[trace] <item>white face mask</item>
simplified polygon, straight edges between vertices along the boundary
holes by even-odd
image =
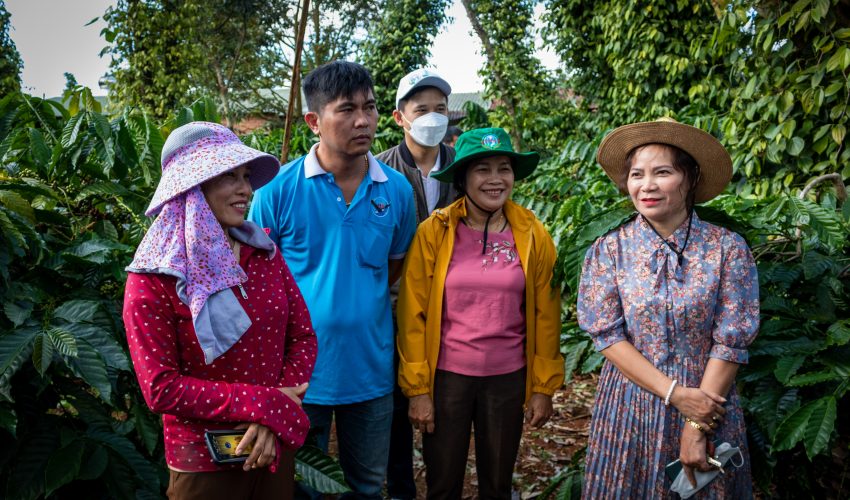
[[[697,483],[696,487],[692,486],[685,473],[682,469],[671,485],[670,490],[680,494],[682,499],[686,499],[690,498],[720,474],[720,469],[714,469],[705,473],[695,469],[694,473]],[[715,453],[715,457],[725,468],[729,462],[736,468],[743,466],[744,458],[739,448],[731,445],[726,441],[716,447]],[[738,461],[731,459],[736,456],[738,457]]]
[[[416,118],[412,123],[402,114],[402,118],[410,125],[410,134],[414,141],[423,146],[430,147],[437,146],[443,138],[446,132],[449,120],[447,116],[436,112],[432,112]]]

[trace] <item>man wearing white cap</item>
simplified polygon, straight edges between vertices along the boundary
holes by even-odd
[[[421,68],[407,74],[400,80],[396,96],[396,108],[393,112],[393,118],[404,131],[404,140],[398,145],[379,154],[376,158],[403,174],[413,187],[418,223],[426,219],[435,209],[445,207],[455,200],[456,193],[451,183],[444,183],[428,176],[432,170],[439,170],[454,161],[455,153],[453,148],[441,143],[448,125],[448,97],[451,93],[451,87],[441,76],[432,70]],[[416,498],[416,489],[413,474],[413,431],[408,419],[408,401],[396,384],[394,395],[394,407],[389,459],[387,474],[387,491],[390,497],[407,500]],[[398,283],[391,288],[392,303],[394,312],[398,289]]]
[[[434,71],[422,68],[405,75],[400,81],[396,96],[396,108],[393,112],[393,118],[404,131],[404,140],[398,145],[377,155],[378,159],[404,174],[413,187],[416,197],[417,218],[419,222],[427,218],[434,209],[443,207],[455,200],[456,194],[452,188],[446,184],[429,177],[430,170],[438,170],[453,161],[455,154],[454,149],[440,143],[448,127],[448,97],[451,93],[451,88],[447,81]]]

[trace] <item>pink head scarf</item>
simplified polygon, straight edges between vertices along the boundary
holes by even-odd
[[[241,268],[229,246],[223,229],[210,208],[200,188],[201,183],[248,162],[252,162],[252,182],[254,182],[255,159],[271,156],[255,150],[252,157],[232,131],[215,124],[193,123],[177,129],[171,135],[178,134],[175,148],[170,135],[163,150],[163,178],[157,192],[167,191],[175,194],[167,198],[161,197],[156,208],[159,213],[137,249],[134,259],[126,269],[131,272],[168,274],[177,278],[177,294],[190,309],[197,337],[208,364],[229,349],[252,324],[231,288],[247,280],[247,276]],[[254,224],[246,221],[241,227],[230,229],[230,235],[243,243],[269,251],[272,256],[276,247],[264,232]],[[203,128],[216,127],[216,137],[208,135],[187,144],[179,143],[181,128],[199,125]],[[168,170],[176,159],[179,165],[194,166],[192,178],[168,175]],[[233,137],[241,145],[240,156],[234,157]],[[273,177],[266,173],[261,176],[261,186]],[[172,185],[166,190],[160,189],[167,178]],[[197,137],[199,126],[190,131]],[[275,168],[280,165],[274,160]]]

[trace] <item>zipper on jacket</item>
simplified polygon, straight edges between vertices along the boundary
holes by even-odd
[[[247,300],[248,298],[247,294],[243,287],[241,283],[239,284],[237,284],[243,298]]]

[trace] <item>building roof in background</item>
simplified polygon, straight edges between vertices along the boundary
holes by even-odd
[[[448,98],[448,107],[450,111],[462,110],[465,103],[470,101],[474,102],[485,109],[489,109],[491,101],[484,99],[482,93],[478,92],[468,92],[466,93],[452,93]]]
[[[251,97],[233,104],[245,109],[252,109],[256,111],[248,114],[271,115],[278,115],[280,109],[285,109],[289,94],[289,86],[258,90],[260,98],[257,102]],[[448,114],[450,121],[455,122],[466,116],[464,105],[468,102],[473,102],[486,110],[490,109],[493,102],[484,98],[482,93],[476,92],[459,92],[450,94],[448,101]],[[102,106],[104,110],[108,110],[109,100],[107,95],[93,96]],[[268,106],[270,100],[277,100],[281,107],[277,109]],[[306,111],[306,101],[302,90],[301,95],[302,109]],[[61,97],[51,97],[51,100],[66,104]],[[248,129],[255,129],[258,125],[252,122]],[[246,116],[243,120],[249,118]]]
[[[492,101],[483,98],[482,93],[476,92],[461,93],[452,93],[448,98],[448,116],[451,122],[465,117],[464,105],[468,102],[473,102],[486,110],[490,109]]]

